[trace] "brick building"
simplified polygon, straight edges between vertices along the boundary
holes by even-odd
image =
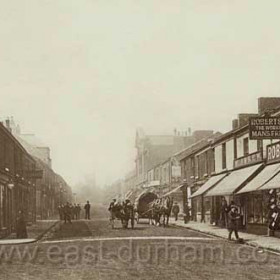
[[[10,130],[5,127],[1,122],[0,124],[0,232],[1,236],[5,236],[14,230],[16,217],[19,210],[23,210],[26,217],[27,221],[31,222],[35,221],[36,215],[36,181],[30,175],[36,170],[36,162],[27,152],[12,134]],[[9,120],[5,123],[9,128]]]

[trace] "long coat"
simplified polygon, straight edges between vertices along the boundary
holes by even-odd
[[[17,238],[27,238],[27,232],[25,219],[23,213],[20,213],[18,217],[17,216],[16,225],[16,232]]]
[[[239,214],[231,211],[228,214],[228,229],[231,230],[238,230],[238,221],[240,217]]]

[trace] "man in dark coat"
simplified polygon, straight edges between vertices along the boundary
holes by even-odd
[[[231,240],[232,231],[233,232],[235,233],[236,240],[239,240],[238,229],[238,222],[240,218],[240,215],[239,217],[237,206],[233,205],[231,205],[231,208],[229,212],[228,213],[228,227],[229,233],[228,240]]]
[[[179,220],[178,219],[178,214],[180,210],[179,205],[177,203],[176,201],[172,209],[173,215],[174,213],[175,221]]]
[[[79,203],[77,206],[77,219],[81,219],[80,218],[81,207]]]
[[[221,214],[220,219],[222,227],[227,227],[227,214],[230,209],[228,209],[228,207],[226,199],[223,196],[221,204]]]
[[[90,219],[90,208],[91,206],[88,200],[84,207],[85,211],[85,219]]]
[[[17,238],[27,238],[27,233],[25,217],[24,216],[23,211],[20,210],[18,213],[18,215],[16,221],[16,234]]]
[[[71,222],[72,212],[72,208],[70,204],[69,203],[68,201],[66,205],[65,204],[63,209],[64,217],[64,222],[65,224],[68,220],[69,223],[73,223]]]

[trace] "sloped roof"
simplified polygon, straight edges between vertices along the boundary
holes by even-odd
[[[18,136],[31,145],[35,147],[45,147],[48,145],[46,145],[38,138],[33,134],[21,134]]]

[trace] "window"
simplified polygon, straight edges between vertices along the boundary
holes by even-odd
[[[257,140],[257,149],[258,151],[262,151],[263,149],[263,141],[261,140]]]
[[[223,143],[222,146],[222,168],[225,169],[226,169],[226,143]]]
[[[191,175],[189,176],[194,176],[195,174],[195,161],[193,156],[191,159]]]
[[[234,138],[234,159],[237,159],[237,140],[238,139]]]
[[[249,141],[248,137],[243,139],[243,144],[244,156],[248,155],[249,153]]]

